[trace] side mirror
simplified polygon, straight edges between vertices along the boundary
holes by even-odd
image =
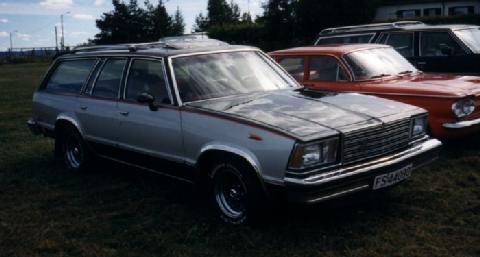
[[[158,107],[154,104],[155,100],[155,97],[151,94],[147,92],[142,92],[144,93],[139,94],[137,98],[137,101],[140,103],[144,104],[148,104],[150,110],[154,111],[158,110]]]
[[[453,56],[454,54],[454,49],[451,47],[445,44],[440,44],[440,50],[443,55],[449,56]]]

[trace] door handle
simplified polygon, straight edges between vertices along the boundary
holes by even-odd
[[[129,112],[125,111],[119,113],[124,116],[128,116],[129,114]]]
[[[426,65],[426,62],[424,61],[420,61],[422,62],[417,62],[417,65]]]
[[[86,106],[81,106],[80,109],[82,110],[86,110],[89,108]]]

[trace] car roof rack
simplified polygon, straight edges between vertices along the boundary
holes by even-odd
[[[179,50],[184,49],[206,47],[221,46],[230,45],[227,43],[219,40],[211,39],[204,33],[194,33],[185,35],[173,37],[169,37],[161,38],[158,42],[122,44],[106,45],[83,46],[77,47],[72,50],[71,53],[83,53],[87,52],[108,51],[124,51],[135,52],[139,50],[153,49],[155,48]]]
[[[397,28],[404,26],[413,25],[425,25],[425,23],[418,21],[397,21],[399,22],[385,23],[379,23],[369,24],[350,26],[337,27],[329,28],[325,29],[320,32],[321,35],[342,32],[348,32],[366,30],[382,29],[382,28],[386,29]]]

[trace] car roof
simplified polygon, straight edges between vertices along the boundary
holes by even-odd
[[[391,46],[380,44],[327,44],[325,45],[298,47],[281,50],[270,52],[271,55],[296,55],[321,54],[333,54],[339,56],[343,55],[347,53],[360,50],[364,50],[376,48],[391,48]]]
[[[184,36],[163,38],[156,42],[127,44],[105,45],[99,45],[76,48],[69,52],[61,56],[61,58],[86,57],[97,56],[141,56],[164,57],[202,53],[227,51],[246,50],[259,50],[258,48],[240,45],[231,45],[225,42],[209,38],[206,36],[200,36],[202,37],[188,35]]]
[[[356,33],[364,33],[368,32],[373,33],[385,31],[401,31],[434,30],[459,30],[473,28],[480,28],[480,27],[475,25],[461,24],[449,24],[431,25],[416,21],[400,21],[402,22],[382,23],[376,23],[360,25],[341,27],[328,28],[321,31],[319,35],[321,37],[326,37],[336,35],[342,35]]]

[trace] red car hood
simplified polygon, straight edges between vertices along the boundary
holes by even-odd
[[[414,93],[445,96],[458,96],[460,97],[470,95],[480,96],[480,77],[474,76],[461,76],[446,74],[424,73],[418,73],[420,74],[408,75],[400,77],[387,78],[367,83],[372,85],[379,84],[395,88],[394,90],[398,93],[407,93],[411,94]]]

